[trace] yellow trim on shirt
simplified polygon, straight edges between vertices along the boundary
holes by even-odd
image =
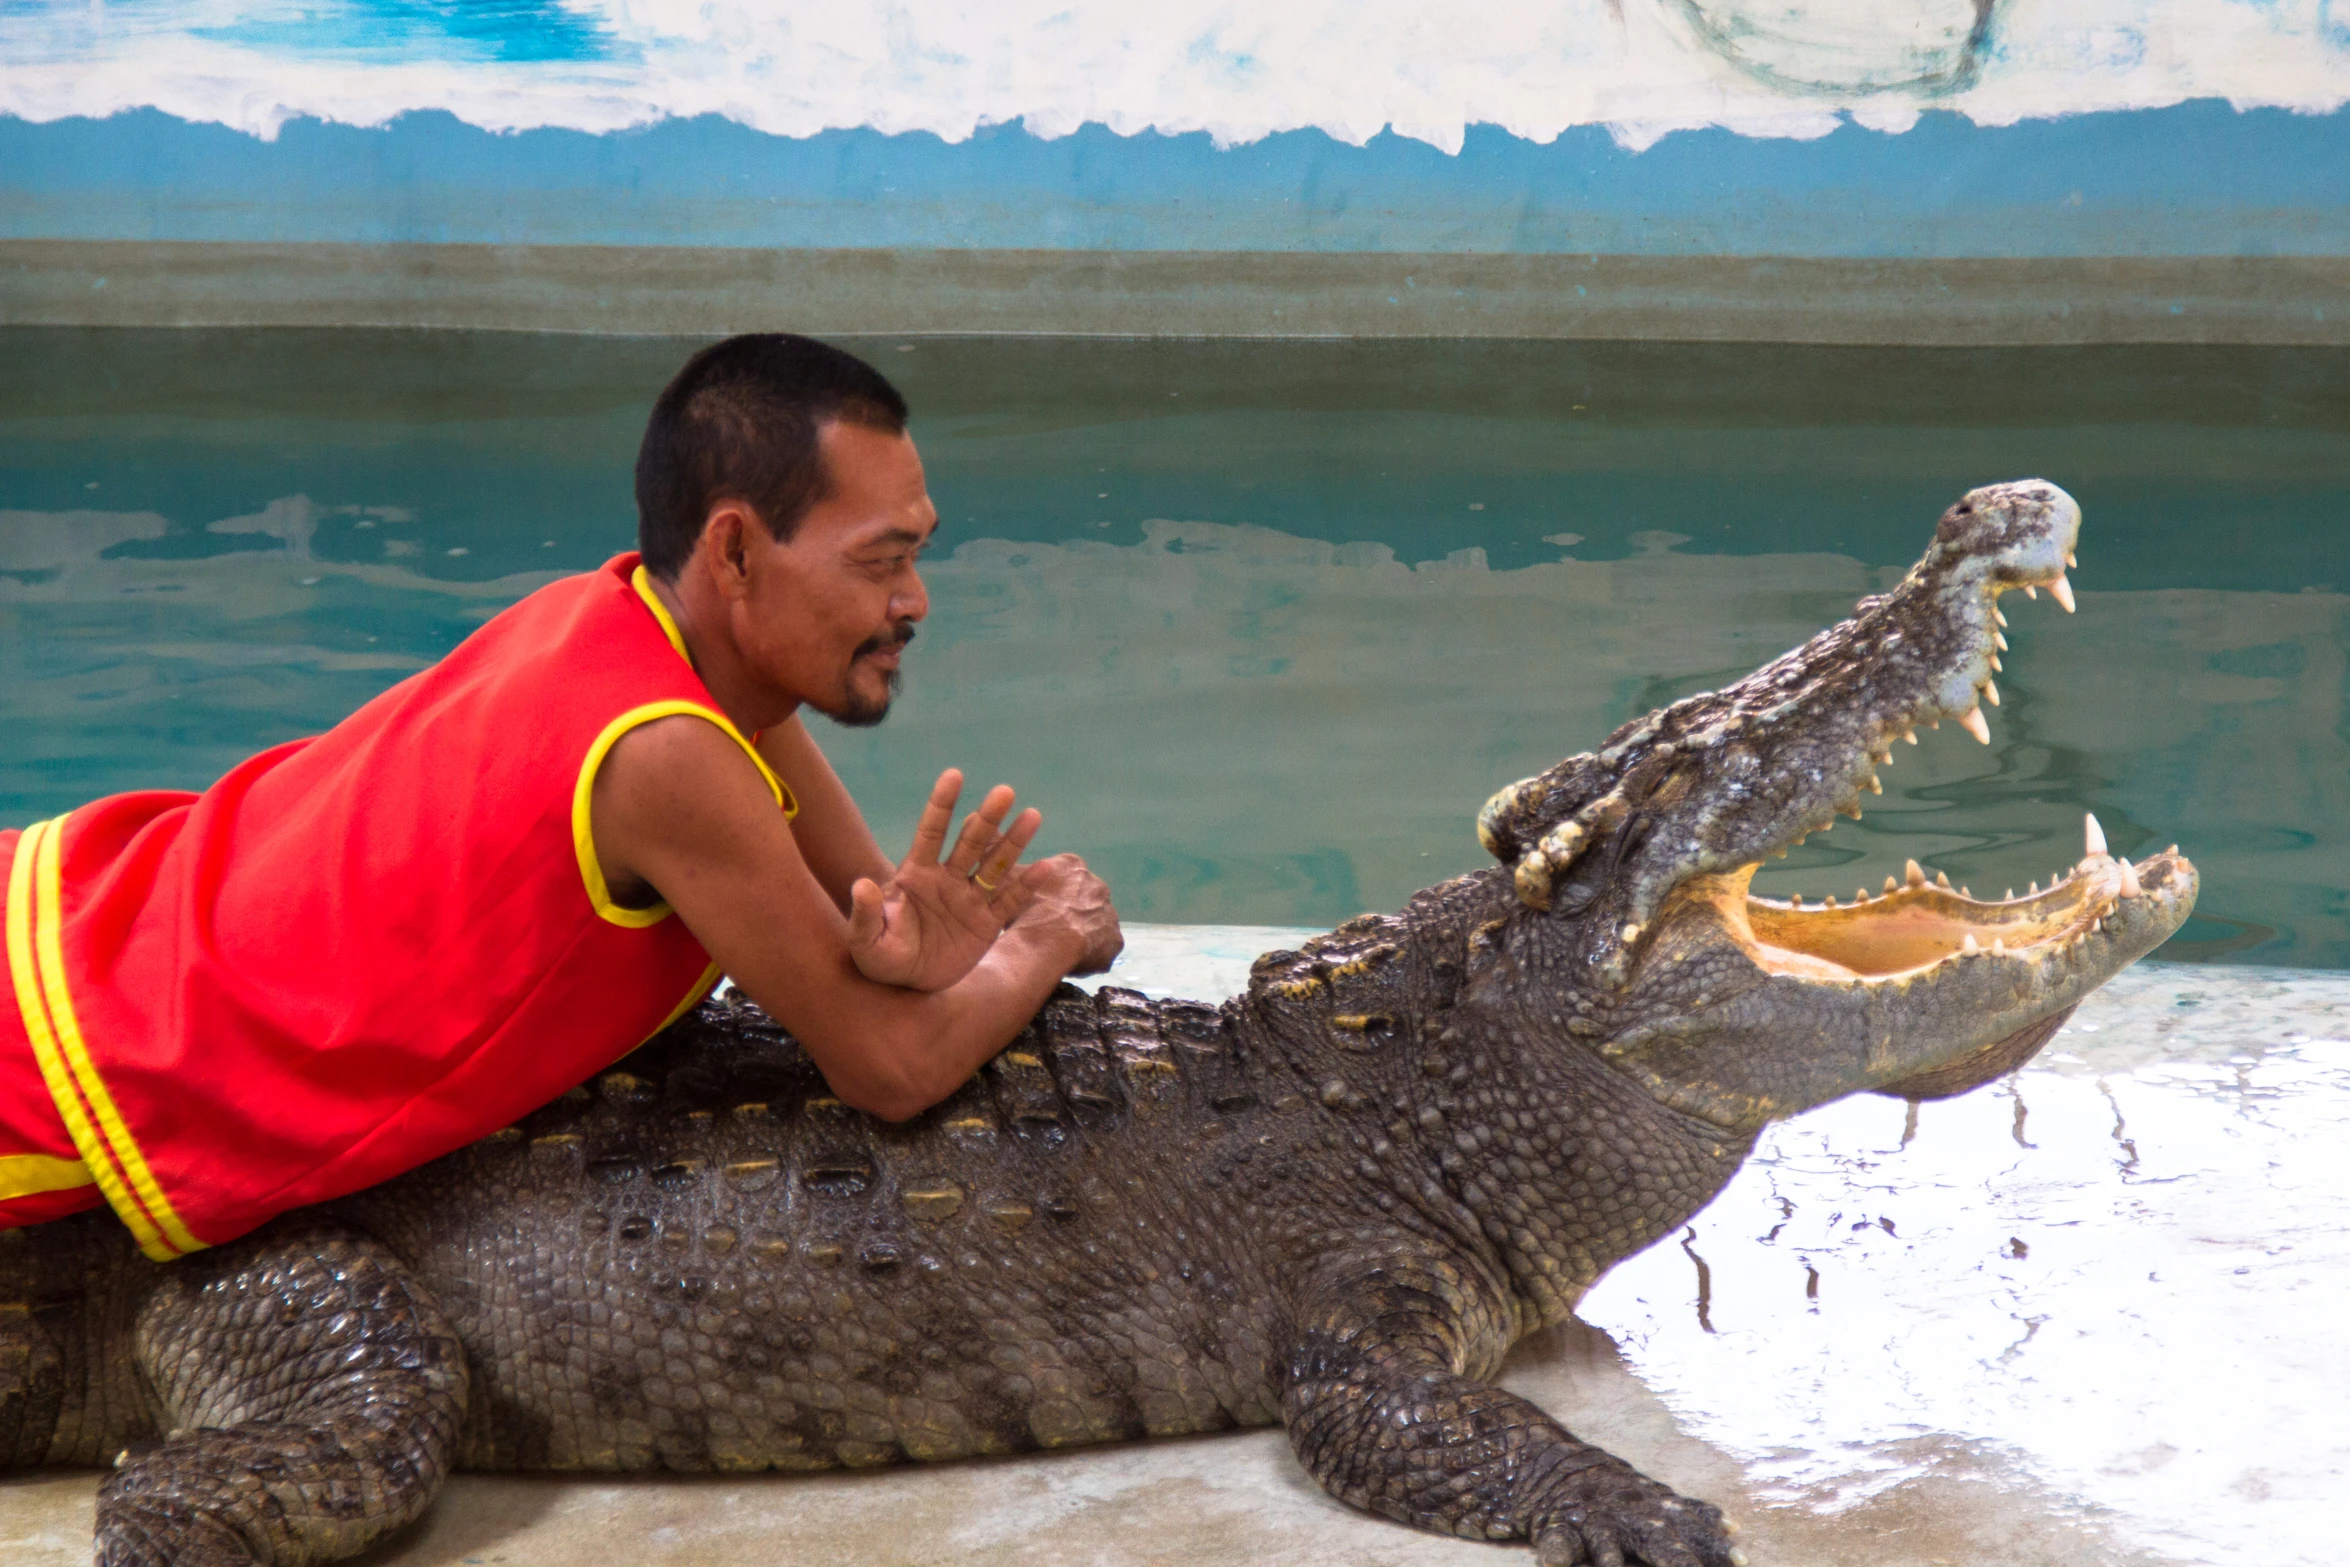
[[[648,1041],[668,1028],[709,995],[721,978],[721,965],[714,960],[705,969],[693,988],[647,1037]]]
[[[94,1184],[87,1164],[79,1159],[68,1160],[40,1154],[0,1155],[0,1202],[51,1192],[76,1189]]]
[[[62,826],[61,818],[27,827],[19,839],[11,869],[6,902],[6,939],[12,983],[23,1024],[40,1072],[68,1134],[105,1199],[123,1219],[144,1250],[160,1238],[135,1202],[91,1122],[62,1058],[42,997],[42,985],[36,957],[36,867],[43,844]]]
[[[631,585],[655,617],[670,644],[680,657],[691,664],[691,658],[681,633],[670,613],[651,586],[649,576],[643,565],[639,564],[631,573]]]
[[[148,1256],[163,1262],[204,1247],[174,1212],[92,1060],[67,988],[61,939],[60,846],[65,816],[28,828],[18,845],[7,900],[7,942],[19,1007],[40,1069],[68,1133],[99,1190]]]
[[[666,900],[642,909],[628,908],[613,902],[594,847],[591,806],[594,780],[608,752],[625,734],[645,723],[671,716],[692,715],[716,725],[743,750],[758,770],[788,820],[797,814],[797,801],[757,751],[720,712],[697,703],[674,699],[635,707],[616,718],[598,735],[579,771],[575,785],[572,814],[574,849],[590,902],[599,917],[623,927],[642,928],[657,924],[674,912]]]

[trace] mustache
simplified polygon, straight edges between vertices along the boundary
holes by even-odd
[[[898,622],[890,628],[867,639],[856,648],[853,658],[858,658],[896,648],[901,648],[915,639],[917,632],[912,620]]]

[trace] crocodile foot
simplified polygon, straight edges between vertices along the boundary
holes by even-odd
[[[1746,1567],[1719,1508],[1680,1495],[1571,1432],[1521,1396],[1449,1369],[1470,1323],[1438,1303],[1450,1283],[1437,1268],[1413,1277],[1405,1265],[1387,1262],[1377,1276],[1336,1295],[1327,1321],[1304,1333],[1292,1359],[1282,1410],[1294,1450],[1307,1471],[1341,1501],[1430,1530],[1472,1539],[1530,1541],[1542,1567]]]
[[[422,1512],[449,1467],[469,1391],[465,1355],[441,1311],[414,1284],[403,1264],[376,1243],[324,1224],[295,1222],[171,1265],[141,1308],[132,1334],[139,1368],[170,1428],[160,1441],[126,1452],[98,1493],[96,1557],[101,1567],[299,1567],[345,1559]]]
[[[1597,1461],[1560,1476],[1551,1488],[1556,1493],[1530,1518],[1529,1531],[1541,1567],[1745,1567],[1746,1557],[1729,1540],[1734,1527],[1716,1506],[1683,1496],[1616,1459],[1602,1455]]]
[[[111,1481],[101,1492],[99,1508],[103,1520],[95,1548],[95,1567],[252,1567],[259,1558],[245,1537],[221,1517],[196,1507],[134,1493]]]

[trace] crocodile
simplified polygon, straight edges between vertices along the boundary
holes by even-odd
[[[1770,1122],[1858,1091],[1938,1098],[1993,1080],[2037,1051],[2085,994],[2176,930],[2193,904],[2197,872],[2175,848],[2134,863],[2108,853],[2092,819],[2083,859],[2025,896],[1981,901],[1918,866],[1847,903],[1754,896],[1757,865],[1859,809],[1896,747],[1946,717],[1985,737],[2008,591],[2048,589],[2066,606],[2080,509],[2049,483],[1978,488],[1945,512],[1919,565],[1844,621],[1724,689],[1676,701],[1491,799],[1477,831],[1498,862],[1256,963],[1245,993],[1215,1004],[1066,988],[966,1088],[915,1120],[887,1125],[840,1104],[787,1033],[738,995],[708,1003],[609,1071],[511,1127],[406,1176],[166,1266],[144,1261],[111,1219],[84,1215],[0,1236],[0,1465],[113,1465],[97,1496],[96,1559],[105,1564],[304,1564],[347,1557],[422,1513],[449,1471],[789,1471],[1000,1454],[1280,1422],[1302,1467],[1342,1501],[1426,1530],[1530,1545],[1546,1566],[1733,1567],[1744,1560],[1717,1508],[1652,1481],[1492,1381],[1513,1340],[1564,1317],[1609,1267],[1678,1228],[1722,1189]]]

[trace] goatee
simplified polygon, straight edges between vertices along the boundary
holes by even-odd
[[[862,698],[850,683],[839,708],[821,708],[831,720],[845,727],[872,727],[885,719],[901,684],[901,671],[894,668],[887,672],[885,695],[877,701]],[[901,649],[917,635],[913,623],[902,622],[868,639],[856,649],[851,662],[852,677],[857,660],[895,648]]]
[[[827,717],[842,727],[871,727],[879,724],[887,717],[893,700],[900,688],[901,676],[898,670],[890,670],[887,677],[887,694],[878,700],[865,699],[853,690],[848,693],[841,707],[824,709]]]

